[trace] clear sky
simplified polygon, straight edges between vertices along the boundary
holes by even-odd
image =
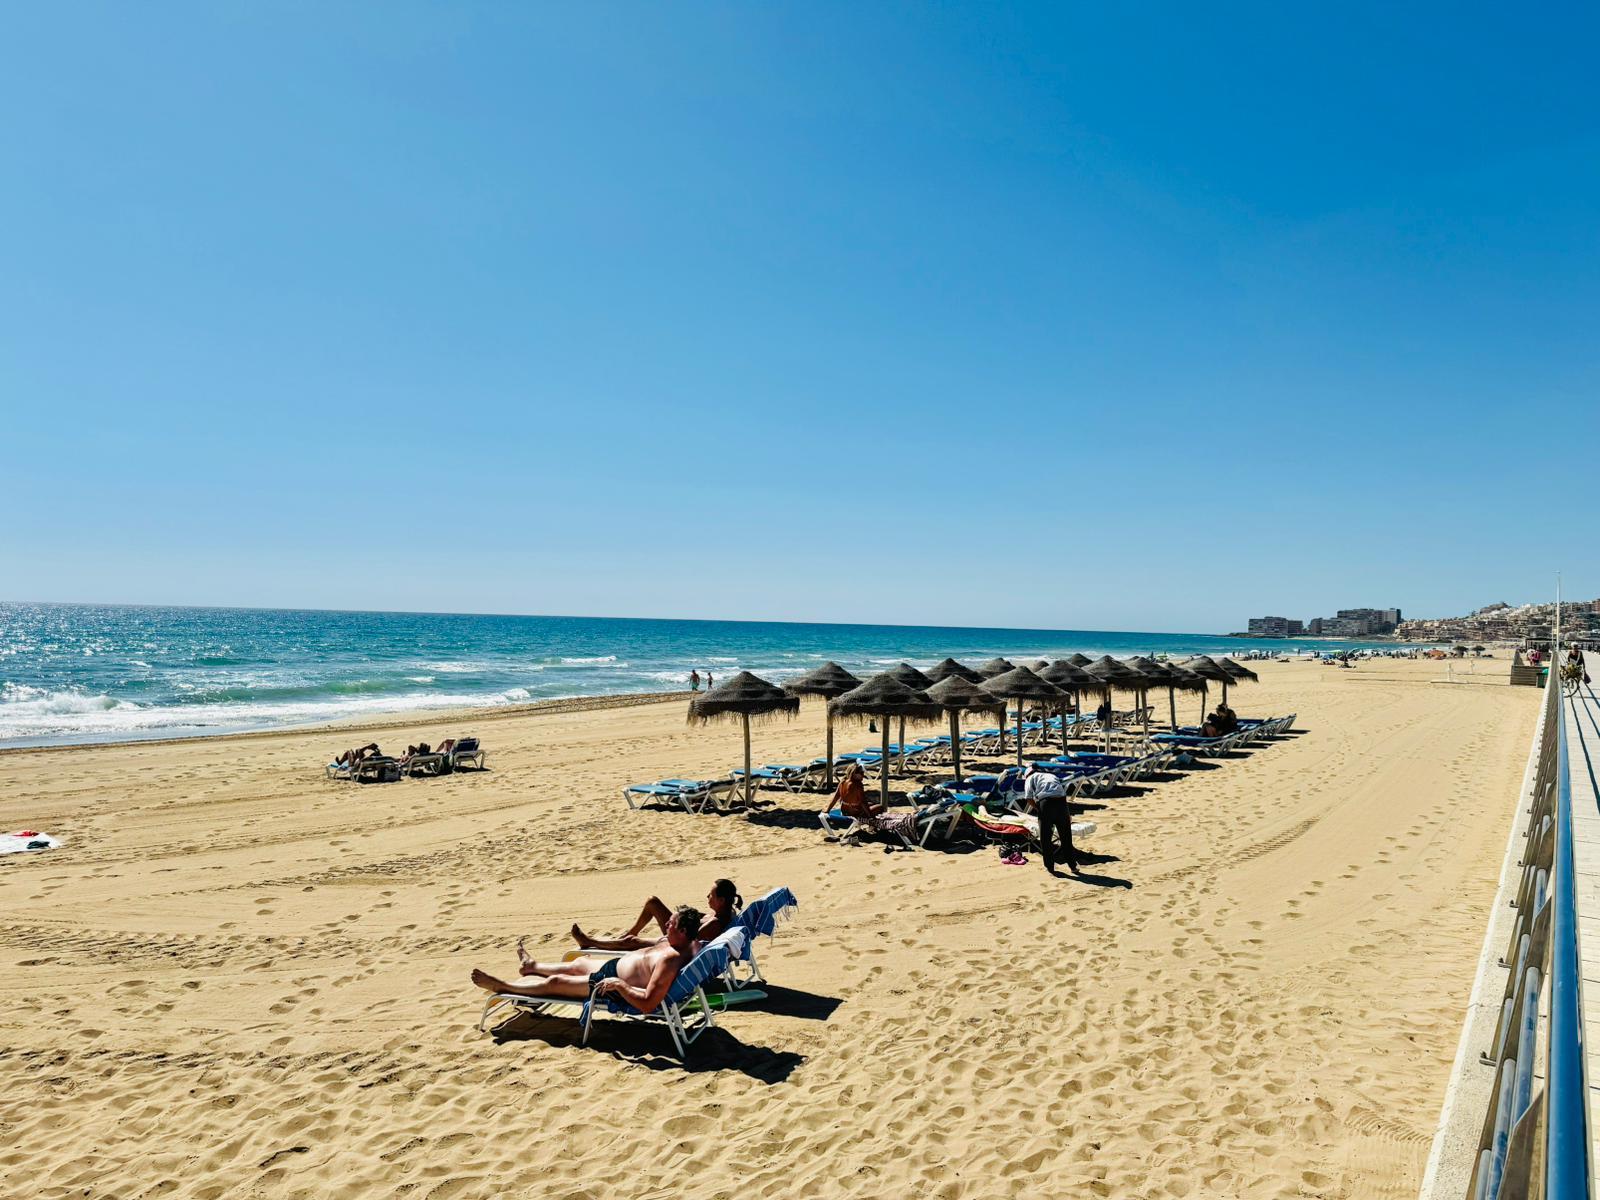
[[[13,5],[0,52],[0,428],[0,598],[1212,631],[1242,627],[1246,616],[1394,605],[1421,616],[1548,597],[1559,564],[1570,594],[1600,595],[1595,465],[1600,448],[1600,21],[1593,6],[1335,5],[385,4]]]

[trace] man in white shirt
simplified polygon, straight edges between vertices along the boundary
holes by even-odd
[[[1041,851],[1046,871],[1052,875],[1057,875],[1052,843],[1059,835],[1062,859],[1074,876],[1081,873],[1071,834],[1071,816],[1067,802],[1065,785],[1055,774],[1041,769],[1036,763],[1029,766],[1024,778],[1024,799],[1038,813]]]

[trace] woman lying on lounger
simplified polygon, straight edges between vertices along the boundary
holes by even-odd
[[[857,762],[838,786],[833,798],[836,807],[847,816],[855,819],[863,831],[915,838],[915,817],[911,814],[891,814],[884,807],[872,805],[865,792],[863,767]]]
[[[575,922],[570,931],[579,948],[618,951],[629,951],[649,946],[661,940],[657,938],[646,939],[638,936],[653,920],[665,934],[673,911],[655,896],[646,901],[634,925],[616,938],[609,939],[589,937]],[[743,902],[734,883],[727,879],[717,879],[706,897],[711,914],[699,927],[698,940],[706,943],[728,929],[733,919],[743,907]],[[519,941],[519,955],[526,958]]]

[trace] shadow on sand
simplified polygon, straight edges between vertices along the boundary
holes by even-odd
[[[743,1042],[720,1025],[706,1031],[689,1046],[686,1059],[679,1060],[667,1028],[658,1024],[599,1017],[592,1024],[586,1049],[659,1071],[693,1073],[735,1070],[767,1085],[785,1082],[806,1057]],[[497,1044],[535,1040],[553,1047],[580,1047],[582,1035],[581,1026],[569,1017],[519,1012],[491,1031]]]

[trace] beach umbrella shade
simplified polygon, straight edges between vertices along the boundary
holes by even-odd
[[[1037,673],[1045,680],[1072,694],[1073,708],[1081,710],[1081,692],[1090,691],[1100,694],[1108,694],[1105,685],[1090,675],[1081,667],[1064,659],[1048,665]],[[1067,736],[1066,709],[1062,706],[1062,752],[1066,753],[1068,741]]]
[[[903,662],[896,666],[889,668],[887,672],[916,690],[924,691],[933,685],[934,680],[910,664]],[[901,748],[899,756],[903,770],[906,756],[905,745],[905,718],[900,719],[898,733],[898,744]]]
[[[1000,716],[1004,710],[1004,700],[998,700],[980,684],[952,673],[926,689],[926,695],[943,709],[948,716],[954,774],[957,784],[962,783],[960,713],[970,711],[992,712]]]
[[[1244,682],[1259,682],[1259,677],[1256,672],[1238,663],[1230,658],[1224,657],[1217,660],[1218,664],[1224,669],[1235,683]]]
[[[884,805],[888,804],[888,765],[889,719],[898,717],[917,722],[936,722],[943,716],[943,709],[923,691],[914,688],[885,671],[870,678],[859,687],[829,701],[828,711],[831,719],[861,722],[882,719],[882,737],[881,798]]]
[[[719,720],[739,720],[743,728],[746,802],[753,798],[754,787],[752,773],[750,728],[752,720],[769,719],[780,715],[792,719],[799,709],[800,700],[777,686],[746,671],[741,672],[712,691],[696,696],[689,704],[688,722],[703,724]]]
[[[1015,665],[1002,657],[997,657],[979,665],[976,669],[983,680],[988,680],[1011,670],[1015,669]],[[1006,718],[1003,711],[1000,717],[1000,752],[1004,753],[1006,740]]]
[[[1074,653],[1064,660],[1073,665],[1081,667],[1086,667],[1095,661],[1088,656],[1081,653]]]
[[[1130,659],[1118,660],[1126,675],[1128,685],[1137,693],[1136,705],[1145,737],[1149,735],[1148,700],[1148,693],[1151,688],[1161,686],[1163,679],[1153,661],[1136,656]],[[1148,669],[1143,663],[1149,663]]]
[[[952,676],[958,676],[971,682],[980,682],[983,677],[979,672],[951,658],[947,657],[938,664],[926,672],[927,677],[936,683]]]
[[[830,661],[784,684],[783,691],[796,697],[813,696],[829,699],[842,695],[860,685],[862,681],[854,675],[834,662]],[[833,725],[830,715],[826,719],[826,760],[827,782],[831,787],[834,777],[833,744]]]
[[[1025,664],[1027,666],[1037,674],[1045,669],[1050,665],[1049,661],[1041,658]]]
[[[1234,677],[1219,663],[1206,655],[1196,655],[1179,665],[1208,681],[1220,682],[1223,686],[1223,702],[1226,703],[1228,685],[1232,682]]]
[[[1142,694],[1143,685],[1140,677],[1118,660],[1106,655],[1084,667],[1086,672],[1106,685],[1108,690],[1113,688],[1133,693],[1137,696]],[[1110,729],[1108,725],[1104,731],[1104,745],[1109,751],[1110,741]]]
[[[1204,698],[1208,693],[1209,685],[1206,679],[1187,670],[1180,665],[1169,662],[1158,662],[1157,666],[1166,674],[1166,683],[1169,693],[1169,716],[1172,728],[1176,730],[1175,699],[1175,692],[1179,690],[1191,693],[1199,693]]]
[[[1139,674],[1153,687],[1166,687],[1169,692],[1169,716],[1172,728],[1176,728],[1175,703],[1175,692],[1177,677],[1173,669],[1166,664],[1143,656],[1137,656],[1128,661],[1128,666]]]
[[[1025,665],[985,680],[982,686],[992,695],[1002,700],[1015,699],[1017,703],[1017,766],[1022,764],[1022,705],[1024,701],[1035,701],[1047,706],[1058,706],[1068,698],[1069,693],[1044,679]]]

